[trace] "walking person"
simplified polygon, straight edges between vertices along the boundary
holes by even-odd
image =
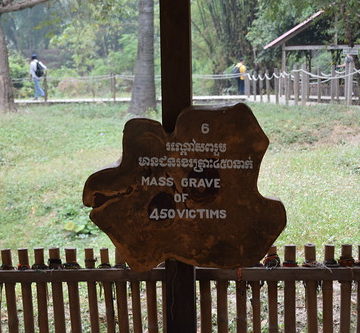
[[[36,100],[40,97],[45,97],[45,93],[40,84],[41,77],[43,76],[45,71],[47,68],[43,63],[39,61],[36,54],[32,54],[30,65],[30,74],[31,78],[34,83],[34,99]]]
[[[245,92],[245,76],[241,75],[240,76],[236,78],[238,87],[238,93],[239,95],[243,95]],[[246,72],[247,69],[243,62],[243,59],[240,59],[238,63],[235,66],[236,73],[242,74]]]

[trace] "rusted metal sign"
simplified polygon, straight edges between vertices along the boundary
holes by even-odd
[[[185,110],[179,115],[174,132],[167,135],[160,123],[146,119],[132,119],[125,125],[123,140],[123,156],[121,162],[115,167],[102,170],[90,176],[85,185],[83,197],[84,204],[93,208],[90,217],[108,235],[124,256],[132,269],[139,271],[149,270],[166,259],[173,258],[191,265],[222,268],[230,268],[255,265],[266,253],[286,224],[286,215],[284,207],[280,201],[263,197],[258,191],[257,182],[260,164],[269,142],[250,109],[242,103],[234,106],[213,109],[205,108],[192,108]]]

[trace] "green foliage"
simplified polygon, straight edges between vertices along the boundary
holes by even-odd
[[[15,89],[16,93],[16,97],[21,98],[27,97],[31,95],[33,91],[32,84],[29,79],[29,64],[27,60],[19,53],[15,51],[11,50],[9,57],[10,75],[13,81],[13,85]]]
[[[134,4],[129,1],[86,1],[72,2],[73,8],[69,22],[65,25],[62,33],[56,36],[51,39],[51,45],[61,49],[64,53],[71,49],[71,63],[67,65],[73,67],[80,75],[87,75],[91,73],[109,73],[119,69],[119,73],[131,70],[133,65],[137,47],[135,35],[136,35],[136,17],[134,8]]]
[[[59,211],[57,215],[57,223],[64,223],[64,230],[65,230],[76,236],[93,235],[100,232],[99,231],[98,227],[88,218],[89,210],[77,205],[78,206],[72,206],[64,207]]]

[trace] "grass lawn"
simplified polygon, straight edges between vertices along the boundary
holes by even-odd
[[[118,159],[121,154],[122,127],[129,118],[125,108],[115,105],[58,105],[54,106],[38,106],[22,108],[17,114],[0,115],[0,248],[73,247],[80,249],[87,247],[112,247],[111,241],[88,220],[89,209],[83,207],[81,198],[83,186],[88,176],[98,169]],[[346,243],[360,244],[360,108],[335,105],[326,105],[303,107],[290,107],[261,104],[250,105],[271,143],[262,163],[258,187],[263,195],[281,198],[286,208],[288,220],[287,227],[277,241],[278,246],[293,243],[300,247],[309,242],[321,247],[327,243],[339,246]],[[150,117],[160,118],[154,112]]]

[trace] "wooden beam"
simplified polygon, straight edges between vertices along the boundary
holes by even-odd
[[[340,50],[349,49],[351,48],[347,45],[294,45],[290,46],[286,46],[284,47],[285,51],[292,51],[311,50]],[[360,50],[360,45],[358,45],[360,44],[356,45],[351,49],[356,50]]]
[[[176,120],[182,110],[191,106],[192,102],[192,84],[191,31],[191,11],[190,0],[160,0],[161,64],[162,110],[162,125],[166,132],[171,133],[175,128]],[[185,332],[192,333],[196,333],[196,313],[195,290],[195,270],[194,266],[188,265],[175,260],[167,260],[165,265],[166,269],[165,279],[166,281],[166,318],[167,320],[166,329],[168,333],[180,333]]]
[[[162,91],[162,121],[164,129],[168,132],[173,132],[176,120],[179,113],[185,108],[191,106],[192,102],[192,82],[191,49],[191,29],[190,0],[160,0],[160,21],[161,43],[161,71],[162,77],[161,81]]]
[[[77,282],[98,281],[113,282],[136,281],[165,281],[165,269],[159,268],[146,272],[135,272],[131,270],[111,268],[112,269],[95,269],[63,270],[40,270],[10,271],[4,270],[0,271],[0,283],[18,283],[25,282],[29,283],[38,282]],[[360,267],[340,267],[328,269],[321,268],[299,267],[281,267],[270,270],[264,267],[241,268],[241,277],[242,281],[308,281],[315,280],[322,281],[326,280],[331,281],[360,281]],[[239,272],[235,269],[223,269],[197,268],[195,272],[196,280],[235,281],[239,279]]]

